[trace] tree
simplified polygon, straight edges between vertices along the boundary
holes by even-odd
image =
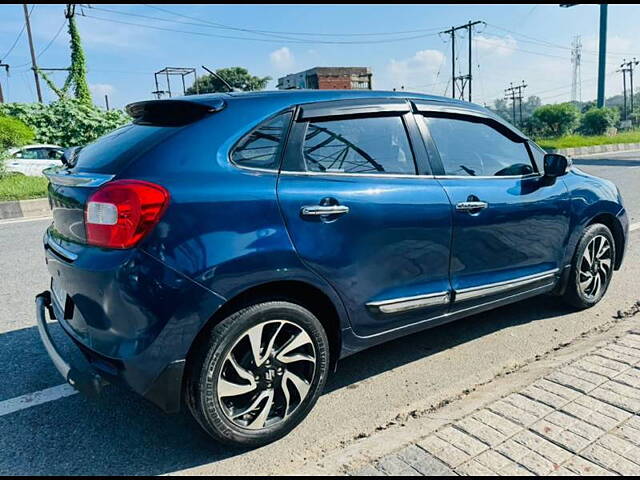
[[[494,107],[490,107],[491,110],[509,122],[513,122],[513,108],[510,100],[504,99],[496,99],[494,102]],[[526,121],[542,103],[540,97],[533,95],[524,100],[522,104],[522,115],[523,121]],[[516,102],[516,119],[519,119],[519,107]]]
[[[219,68],[215,72],[234,88],[244,91],[250,91],[263,90],[272,77],[259,77],[251,75],[248,70],[242,67]],[[190,95],[198,93],[204,93],[227,92],[228,88],[215,76],[208,74],[197,79],[195,84],[187,89],[186,94]]]
[[[80,101],[87,104],[92,104],[92,99],[86,77],[87,72],[86,65],[86,61],[74,15],[71,13],[67,15],[68,21],[68,30],[70,37],[71,63],[68,75],[62,87],[57,87],[49,77],[42,70],[38,70],[39,74],[48,85],[58,96],[60,100],[69,98],[68,92],[72,87],[74,97]]]
[[[580,112],[574,104],[569,102],[542,106],[536,109],[533,114],[533,120],[539,128],[541,135],[553,137],[562,136],[573,133],[579,124]]]
[[[76,99],[67,98],[47,104],[35,103],[10,103],[0,104],[0,115],[5,115],[16,118],[32,129],[35,133],[35,141],[42,143],[51,143],[66,147],[82,145],[89,143],[112,130],[127,123],[131,120],[126,113],[121,110],[115,110],[105,111],[95,106]]]
[[[580,125],[580,132],[586,135],[602,135],[610,128],[616,125],[620,118],[620,113],[617,108],[605,107],[600,108],[593,108],[587,111],[582,117]]]
[[[12,147],[16,147],[24,145],[31,142],[34,137],[34,133],[32,129],[23,122],[15,118],[5,116],[0,114],[0,179],[5,173],[5,165],[4,158],[6,150]]]

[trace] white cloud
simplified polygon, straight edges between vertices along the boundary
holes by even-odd
[[[415,55],[409,58],[400,60],[391,59],[389,66],[389,72],[391,79],[392,85],[398,88],[403,85],[406,88],[416,87],[430,84],[434,82],[437,74],[443,64],[445,57],[441,51],[437,50],[422,50],[415,53]]]
[[[505,57],[511,55],[517,47],[517,42],[512,36],[508,35],[504,37],[496,37],[481,35],[479,34],[474,37],[478,51],[484,53]]]
[[[294,56],[288,47],[283,47],[270,53],[269,57],[272,65],[278,72],[283,72],[291,70],[295,66],[295,61]]]
[[[89,88],[93,97],[94,97],[94,101],[98,102],[106,95],[112,96],[113,92],[115,91],[115,87],[110,84],[89,84]]]

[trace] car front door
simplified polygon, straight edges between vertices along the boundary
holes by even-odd
[[[453,312],[485,306],[506,298],[515,299],[550,289],[560,273],[569,232],[570,206],[568,190],[561,179],[550,179],[540,174],[527,141],[519,133],[497,120],[485,115],[471,112],[453,113],[425,105],[417,107],[423,113],[416,118],[431,155],[436,177],[447,193],[453,206],[453,230],[450,278],[454,293]]]
[[[371,103],[359,101],[324,102],[299,107],[289,138],[278,182],[278,197],[286,224],[297,252],[305,263],[332,285],[344,301],[355,334],[364,337],[375,336],[389,330],[427,321],[446,313],[450,297],[450,288],[448,275],[451,232],[451,205],[443,189],[431,175],[425,149],[407,101],[396,99]]]

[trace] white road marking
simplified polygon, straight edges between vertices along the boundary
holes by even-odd
[[[0,225],[7,224],[20,223],[45,220],[50,220],[53,218],[50,216],[41,216],[43,217],[38,217],[20,218],[14,219],[0,220]]]
[[[636,222],[638,223],[631,224],[629,228],[629,231],[633,231],[639,229],[640,229],[640,222]]]
[[[6,415],[35,406],[80,393],[68,384],[62,384],[57,386],[34,392],[10,399],[0,402],[0,417]]]

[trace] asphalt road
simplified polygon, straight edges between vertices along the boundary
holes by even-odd
[[[550,350],[577,340],[584,332],[609,326],[618,310],[624,310],[640,299],[636,280],[640,275],[640,229],[631,234],[631,243],[623,269],[616,274],[608,294],[600,304],[587,312],[573,312],[551,298],[529,300],[382,345],[344,360],[310,417],[287,437],[273,445],[249,452],[218,445],[203,434],[187,413],[168,416],[135,395],[110,385],[97,400],[73,395],[10,413],[2,412],[8,400],[62,384],[41,345],[35,326],[33,296],[49,286],[41,248],[41,235],[49,221],[35,221],[0,223],[0,401],[0,475],[74,474],[161,474],[175,472],[226,474],[284,473],[300,468],[307,460],[315,459],[362,436],[369,435],[401,413],[442,401]],[[610,179],[620,186],[632,223],[640,222],[640,152],[579,159],[575,163],[584,170]],[[64,343],[64,333],[56,331],[56,338]]]

